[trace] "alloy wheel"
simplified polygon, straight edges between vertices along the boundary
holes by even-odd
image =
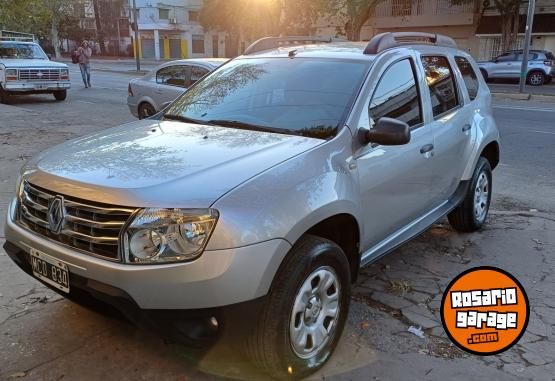
[[[477,221],[483,222],[487,214],[489,207],[489,181],[486,173],[482,172],[479,176],[476,184],[474,196],[474,215]]]

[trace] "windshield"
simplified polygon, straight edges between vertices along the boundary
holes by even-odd
[[[191,88],[173,103],[166,112],[165,118],[232,127],[299,135],[325,139],[335,136],[342,120],[345,116],[369,66],[368,62],[349,62],[332,60],[304,58],[250,58],[234,60],[218,69]]]
[[[0,58],[27,59],[48,59],[46,55],[43,51],[38,45],[34,44],[26,44],[15,42],[0,42]]]

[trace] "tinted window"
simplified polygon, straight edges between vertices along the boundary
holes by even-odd
[[[422,60],[426,75],[426,79],[428,86],[432,103],[433,115],[437,116],[446,112],[454,108],[458,105],[457,93],[451,68],[446,57],[440,56],[424,56]]]
[[[190,74],[191,70],[189,66],[171,66],[164,68],[160,69],[157,73],[156,80],[157,83],[175,86],[188,87],[190,82]]]
[[[515,54],[511,54],[507,53],[500,56],[495,59],[496,62],[503,62],[516,61],[516,56]]]
[[[238,122],[251,125],[253,129],[269,129],[279,132],[327,139],[335,135],[361,84],[368,67],[368,62],[353,62],[305,58],[249,58],[234,60],[220,67],[198,82],[172,104],[166,112],[170,115],[176,115],[218,125],[230,125],[229,121]]]
[[[529,61],[532,60],[537,60],[539,56],[537,53],[531,53],[530,51],[529,56]],[[523,53],[519,53],[516,60],[518,61],[522,61],[523,59]]]
[[[464,82],[469,94],[470,99],[473,100],[476,98],[478,90],[478,83],[477,76],[468,60],[462,57],[455,57],[455,61],[463,77]]]
[[[208,74],[209,70],[205,68],[198,66],[192,66],[191,80],[191,84],[193,84],[196,82],[205,75]]]
[[[422,118],[419,95],[411,62],[408,58],[393,64],[383,75],[375,91],[369,106],[369,117],[375,121],[382,117],[388,117],[397,119],[406,122],[410,127],[422,122]]]

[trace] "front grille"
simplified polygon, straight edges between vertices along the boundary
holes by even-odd
[[[19,80],[36,81],[60,81],[60,69],[19,69]]]
[[[28,183],[24,182],[19,201],[18,216],[19,222],[27,228],[42,236],[93,255],[112,260],[120,260],[118,245],[119,235],[123,227],[135,209],[99,204],[59,195]],[[63,219],[58,233],[52,232],[48,220],[48,210],[53,200],[57,198],[63,198]]]

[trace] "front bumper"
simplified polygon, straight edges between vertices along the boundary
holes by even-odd
[[[70,89],[71,85],[72,84],[68,81],[38,82],[29,82],[13,81],[5,82],[4,89],[11,92],[33,92],[37,91],[44,92],[50,91],[65,90]]]
[[[141,309],[198,309],[218,307],[249,301],[266,295],[275,274],[281,262],[291,247],[289,243],[282,239],[275,239],[260,243],[239,248],[220,250],[206,251],[197,259],[192,262],[160,265],[131,265],[112,262],[87,255],[39,236],[18,225],[15,221],[16,199],[9,204],[5,229],[5,240],[27,254],[32,248],[43,252],[67,264],[70,272],[70,279],[77,277],[107,285],[122,291]]]

